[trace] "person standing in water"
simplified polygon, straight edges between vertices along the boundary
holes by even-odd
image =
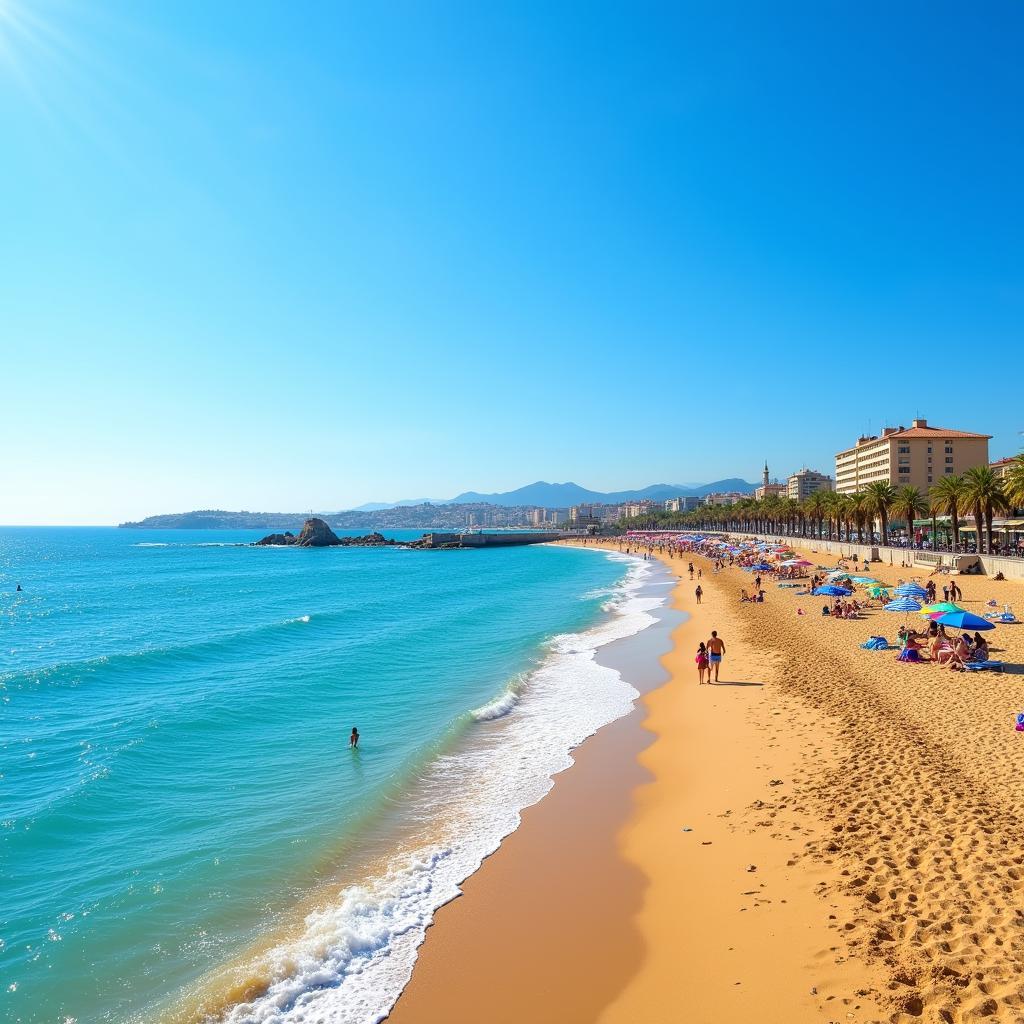
[[[359,737],[359,733],[357,728],[353,727],[351,732],[350,739],[350,748],[354,749],[358,749]]]
[[[717,631],[712,631],[711,637],[707,643],[707,648],[709,655],[709,682],[711,682],[710,675],[711,668],[714,670],[714,682],[717,683],[719,679],[719,675],[720,665],[726,649],[724,641],[718,637]]]

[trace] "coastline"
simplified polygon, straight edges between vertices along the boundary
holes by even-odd
[[[799,1022],[1018,1019],[1022,1011],[1024,844],[1017,773],[1021,736],[1013,731],[1013,714],[1024,708],[1024,679],[1019,672],[963,676],[858,647],[871,632],[893,636],[900,619],[875,610],[852,622],[819,618],[819,602],[771,587],[764,605],[742,605],[736,597],[749,578],[736,568],[712,576],[707,559],[693,558],[703,569],[704,605],[695,609],[690,579],[676,583],[671,602],[693,616],[673,630],[673,649],[661,660],[670,680],[642,697],[642,711],[613,724],[580,747],[576,766],[558,777],[554,789],[465,886],[465,896],[436,917],[411,982],[390,1019],[406,1024],[523,1019],[611,1024],[742,1021]],[[573,901],[560,890],[538,907],[530,888],[549,871],[573,879],[573,870],[558,863],[567,848],[601,920],[571,921]],[[720,687],[697,687],[691,650],[715,627],[729,644]],[[1014,602],[1022,593],[1016,584],[964,577],[965,607],[980,612],[989,597]],[[1010,626],[991,634],[998,657],[1017,665],[1024,659],[1024,630]],[[922,570],[875,564],[871,573],[886,581],[923,575]],[[596,833],[579,848],[573,845],[573,820],[594,816]],[[612,731],[633,732],[630,742],[611,744]],[[687,560],[662,558],[678,576]],[[558,964],[535,979],[533,963]]]
[[[643,899],[644,875],[621,857],[615,836],[630,814],[633,790],[651,778],[638,756],[654,737],[644,725],[645,713],[639,698],[633,710],[589,736],[573,753],[574,764],[555,777],[553,788],[541,801],[523,810],[520,825],[462,886],[463,895],[436,911],[410,980],[387,1020],[391,1024],[444,1022],[590,1020],[619,993],[641,962],[640,936],[630,924]],[[646,629],[599,648],[594,661],[617,672],[643,696],[668,682],[668,674],[660,663],[684,617],[668,597],[662,606],[649,612],[657,621]],[[656,577],[646,585],[664,594],[676,581],[657,563]],[[607,929],[609,917],[624,924],[621,933]]]

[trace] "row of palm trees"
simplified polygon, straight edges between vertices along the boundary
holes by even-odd
[[[868,484],[863,491],[853,494],[818,491],[802,502],[779,496],[743,500],[732,506],[704,506],[690,513],[672,513],[657,511],[622,521],[626,527],[643,529],[674,527],[711,530],[729,530],[778,535],[846,539],[863,543],[865,535],[872,539],[876,522],[882,545],[888,545],[890,522],[906,522],[908,538],[913,538],[913,520],[931,516],[933,542],[937,531],[937,516],[949,517],[954,550],[960,550],[960,517],[973,517],[980,552],[983,535],[987,553],[993,552],[993,520],[996,515],[1024,506],[1024,455],[1016,456],[1006,476],[1000,478],[989,466],[972,467],[959,476],[941,477],[925,496],[914,486],[897,487],[881,481]]]

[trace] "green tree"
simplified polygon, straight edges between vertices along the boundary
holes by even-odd
[[[857,533],[857,543],[863,544],[863,531],[866,520],[868,516],[867,507],[867,496],[862,492],[857,492],[849,496],[851,514]]]
[[[1003,487],[1007,500],[1016,508],[1024,508],[1024,454],[1016,456],[1010,466],[1006,475],[1003,479]]]
[[[888,546],[888,521],[889,511],[896,495],[894,487],[886,481],[875,481],[865,488],[867,510],[872,517],[877,517],[880,522],[881,542],[883,546]]]
[[[981,550],[983,520],[986,528],[986,552],[992,554],[993,536],[992,521],[995,512],[1005,510],[1009,505],[1001,480],[988,465],[972,467],[963,474],[966,485],[966,497],[974,515],[978,538],[978,549]]]
[[[938,514],[950,516],[955,550],[959,548],[960,539],[959,516],[968,507],[966,495],[967,488],[963,476],[942,476],[931,489],[929,496],[932,510]]]
[[[907,524],[908,543],[913,543],[913,526],[915,518],[929,514],[929,506],[925,498],[916,487],[908,485],[899,489],[895,494],[890,506],[890,511],[895,517],[905,519]]]

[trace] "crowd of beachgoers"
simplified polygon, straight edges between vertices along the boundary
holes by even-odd
[[[681,532],[631,531],[617,541],[621,551],[650,557],[657,553],[676,559],[700,556],[710,561],[715,575],[727,568],[738,568],[751,574],[751,587],[740,587],[739,602],[763,603],[766,597],[765,583],[774,582],[780,592],[799,598],[821,597],[826,599],[814,613],[824,618],[857,619],[872,611],[883,611],[902,616],[892,645],[883,634],[871,634],[861,646],[874,651],[897,650],[900,662],[927,663],[957,671],[1003,671],[1003,663],[991,658],[990,644],[981,633],[1018,621],[1010,604],[988,599],[983,615],[975,615],[957,603],[963,597],[954,572],[937,566],[925,579],[901,578],[889,586],[870,574],[870,563],[841,557],[832,565],[819,565],[802,557],[781,538],[775,541],[733,538]],[[688,569],[691,580],[703,573],[690,560]],[[797,616],[809,613],[802,603],[795,608]],[[940,602],[937,575],[942,575]]]

